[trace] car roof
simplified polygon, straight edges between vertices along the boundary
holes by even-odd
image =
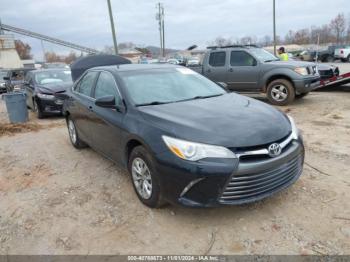
[[[47,69],[40,69],[32,70],[31,72],[35,74],[36,73],[45,72],[60,71],[70,71],[70,69],[68,68],[49,68]]]
[[[125,64],[108,66],[104,66],[94,67],[88,70],[101,69],[99,70],[117,71],[122,72],[129,71],[133,71],[150,70],[155,69],[174,68],[179,68],[180,66],[164,63],[160,64]]]

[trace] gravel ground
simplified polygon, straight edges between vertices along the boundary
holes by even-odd
[[[0,254],[223,254],[350,254],[350,86],[326,92],[314,92],[290,106],[281,108],[294,117],[304,136],[306,147],[306,162],[302,176],[292,187],[266,200],[253,204],[241,206],[210,209],[190,209],[172,206],[154,210],[145,207],[137,199],[127,173],[90,149],[76,150],[70,144],[64,120],[60,118],[37,120],[31,115],[31,122],[41,127],[36,131],[0,136]],[[2,100],[0,106],[0,125],[7,121]]]

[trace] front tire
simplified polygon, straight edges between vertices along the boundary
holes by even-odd
[[[38,105],[36,100],[34,98],[33,103],[33,112],[36,113],[38,119],[42,119],[44,116],[43,112],[41,111],[39,106]]]
[[[151,208],[158,208],[164,205],[165,203],[162,196],[159,178],[159,176],[156,172],[151,154],[142,146],[138,146],[133,149],[130,155],[128,165],[128,169],[131,175],[132,180],[134,189],[140,201],[145,205]]]
[[[267,96],[270,102],[271,103],[275,105],[282,106],[289,104],[294,101],[295,97],[295,91],[293,86],[291,82],[285,79],[277,79],[268,84],[267,91]]]
[[[75,124],[71,117],[68,117],[66,121],[67,122],[67,126],[70,140],[72,144],[75,148],[79,149],[83,148],[87,146],[79,137],[78,132],[77,132]]]

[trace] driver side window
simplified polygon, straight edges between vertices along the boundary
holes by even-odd
[[[99,72],[94,71],[90,71],[92,72],[89,72],[82,78],[78,84],[75,89],[75,91],[81,94],[86,96],[91,97],[91,93],[93,86],[95,82],[96,77],[98,73]]]
[[[113,96],[115,97],[116,105],[120,105],[121,103],[121,98],[119,94],[115,80],[112,74],[105,72],[101,72],[98,78],[96,85],[94,96],[95,99],[101,98],[107,96]]]

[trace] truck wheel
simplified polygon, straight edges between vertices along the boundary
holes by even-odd
[[[291,82],[287,80],[283,79],[279,79],[275,80],[270,83],[269,84],[267,88],[267,96],[270,102],[271,103],[275,105],[283,106],[288,104],[294,101],[295,95],[295,91],[293,86]]]
[[[300,99],[304,97],[309,94],[309,92],[305,92],[307,93],[304,93],[296,95],[295,96],[296,99]]]
[[[349,63],[350,61],[350,55],[348,55],[347,60]]]
[[[159,176],[154,167],[152,157],[148,151],[142,146],[136,146],[132,151],[129,158],[128,165],[128,169],[131,175],[132,180],[134,189],[140,201],[145,205],[151,208],[157,208],[162,207],[165,203],[162,196],[159,180]]]

